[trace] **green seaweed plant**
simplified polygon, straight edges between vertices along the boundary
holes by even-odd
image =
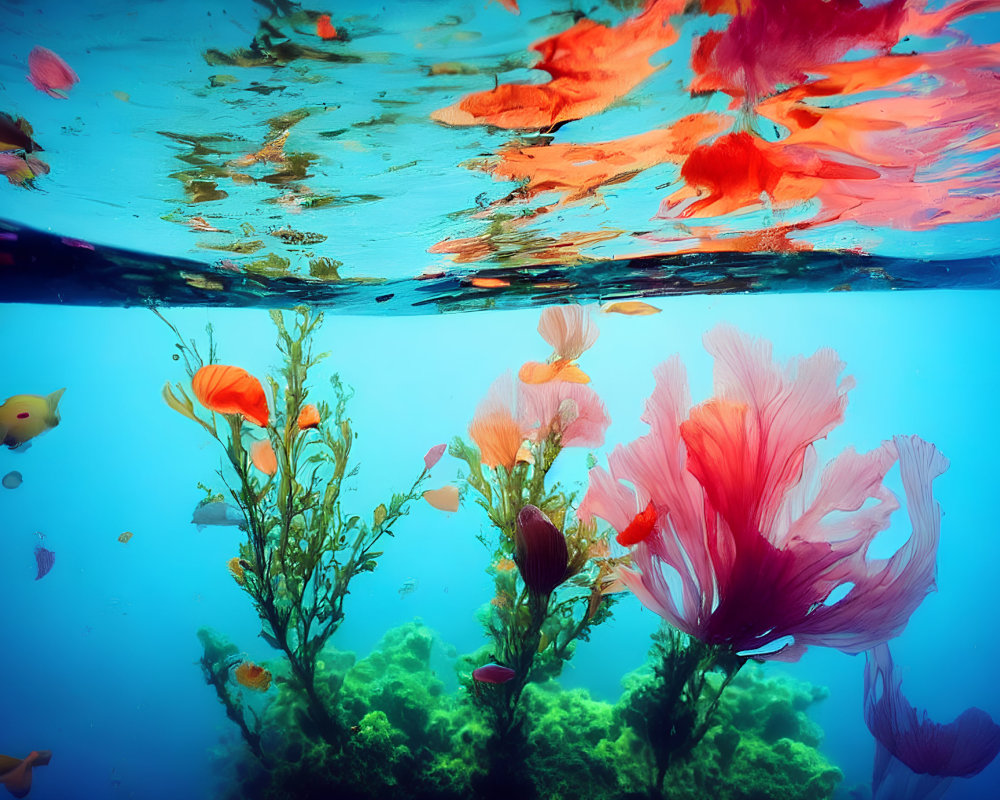
[[[596,522],[580,520],[574,512],[576,495],[556,482],[548,485],[548,474],[567,445],[565,431],[584,410],[568,396],[559,401],[558,387],[552,420],[539,420],[544,435],[529,434],[519,442],[508,442],[519,454],[505,463],[484,464],[483,452],[497,429],[488,421],[479,447],[456,436],[448,451],[467,465],[465,480],[491,523],[493,534],[478,537],[491,553],[490,573],[495,583],[495,597],[480,615],[490,646],[466,658],[468,667],[477,667],[489,660],[514,672],[503,682],[465,678],[473,703],[484,717],[491,732],[484,754],[485,771],[474,784],[482,797],[509,796],[531,797],[534,791],[523,764],[530,758],[530,725],[521,703],[526,686],[557,678],[579,642],[588,640],[593,627],[609,619],[615,598],[606,592],[613,583],[612,572],[628,557],[611,557],[606,532],[598,532]],[[518,516],[530,507],[543,526],[552,526],[550,541],[558,549],[556,569],[566,567],[549,586],[524,577],[538,558],[533,552],[532,536],[524,531]],[[562,539],[565,543],[565,563],[561,563]],[[469,428],[474,442],[478,433]]]
[[[664,624],[652,635],[653,643],[649,655],[653,673],[629,690],[623,698],[619,712],[641,742],[640,757],[647,767],[644,771],[646,796],[653,800],[673,795],[664,793],[664,781],[669,771],[685,763],[715,723],[722,695],[749,659],[733,654],[727,647],[706,644]]]
[[[313,352],[312,340],[324,316],[301,306],[292,312],[271,311],[271,318],[277,330],[277,346],[283,362],[279,379],[266,377],[275,409],[261,429],[237,413],[216,413],[197,405],[183,384],[167,382],[162,393],[169,406],[202,426],[224,449],[227,467],[218,471],[227,493],[242,514],[245,538],[230,565],[231,572],[252,603],[262,623],[261,636],[288,661],[290,685],[304,696],[309,725],[329,745],[342,748],[350,731],[339,717],[334,695],[326,681],[316,681],[318,656],[345,618],[344,605],[352,580],[375,569],[383,552],[375,549],[407,512],[429,472],[425,467],[407,491],[393,494],[387,502],[378,505],[367,519],[343,510],[341,493],[345,480],[357,474],[358,466],[349,467],[354,434],[346,409],[351,394],[335,374],[331,379],[332,400],[316,402],[319,423],[300,428],[299,420],[310,394],[309,373],[327,354]],[[208,360],[203,360],[193,339],[186,342],[175,327],[164,319],[177,335],[177,347],[192,382],[200,369],[216,361],[216,346],[209,327]],[[278,462],[275,474],[269,475],[255,467],[245,440],[252,432],[264,432]],[[242,713],[221,677],[219,662],[206,648],[204,671],[233,719]],[[251,749],[266,762],[259,740],[259,727],[244,722],[239,725]]]

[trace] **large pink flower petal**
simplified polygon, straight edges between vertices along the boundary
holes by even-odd
[[[556,380],[540,384],[519,383],[517,419],[533,441],[542,441],[554,431],[560,432],[562,447],[597,447],[603,444],[605,431],[610,423],[606,408],[596,393],[586,385]]]

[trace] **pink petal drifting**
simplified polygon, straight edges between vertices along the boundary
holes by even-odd
[[[424,457],[425,469],[428,471],[433,468],[443,455],[447,448],[446,444],[443,443],[430,448]]]
[[[709,644],[724,644],[736,652],[756,651],[758,658],[794,660],[810,645],[829,646],[854,654],[899,635],[914,610],[933,587],[941,515],[930,486],[949,464],[933,445],[914,437],[897,437],[866,454],[847,449],[819,474],[814,444],[842,421],[850,378],[837,382],[844,365],[830,349],[781,365],[773,362],[770,344],[722,327],[706,336],[706,346],[716,359],[715,397],[692,408],[683,367],[676,357],[656,370],[657,383],[643,417],[651,432],[612,453],[608,470],[591,469],[589,489],[577,513],[584,519],[599,515],[621,533],[649,502],[656,511],[655,527],[631,552],[634,568],[620,570],[620,578],[646,606],[681,630]],[[889,559],[869,559],[868,548],[900,503],[883,484],[885,475],[898,460],[912,528],[908,541]],[[828,600],[839,586],[850,590],[835,603]]]
[[[79,81],[78,76],[61,57],[52,51],[37,45],[29,55],[29,74],[27,78],[36,88],[57,99],[67,99],[66,91]]]
[[[422,497],[433,507],[443,511],[454,512],[458,510],[459,506],[459,491],[458,487],[451,485],[447,485],[438,489],[424,491]]]

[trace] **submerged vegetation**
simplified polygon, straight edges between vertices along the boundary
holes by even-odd
[[[185,386],[167,383],[162,392],[168,405],[201,425],[224,449],[227,465],[219,474],[226,492],[209,493],[197,512],[226,503],[226,494],[235,503],[246,537],[229,565],[230,573],[250,599],[262,623],[261,636],[284,656],[289,671],[284,680],[305,698],[303,721],[330,747],[342,747],[349,734],[328,683],[316,681],[318,655],[344,619],[344,604],[352,579],[375,569],[382,552],[374,549],[404,515],[429,471],[424,467],[410,489],[377,506],[368,518],[345,511],[340,500],[343,483],[353,470],[349,466],[354,435],[346,409],[350,394],[336,375],[331,380],[332,400],[308,404],[310,371],[326,354],[313,354],[312,338],[323,316],[298,307],[287,324],[283,312],[271,312],[282,358],[281,381],[269,376],[265,385],[238,367],[213,364],[217,352],[209,330],[208,359],[203,360],[194,342],[177,341],[191,381],[191,392],[208,413],[199,413]],[[231,667],[228,648],[203,635],[205,672],[231,717],[237,721],[252,750],[267,764],[271,756],[260,747],[259,719],[248,719],[222,678]]]
[[[359,470],[350,457],[355,435],[347,410],[350,392],[335,374],[326,395],[317,397],[312,370],[323,357],[311,347],[323,315],[308,311],[272,312],[282,368],[262,382],[238,366],[219,364],[210,328],[206,356],[175,330],[190,384],[167,383],[162,394],[168,405],[205,428],[225,452],[220,489],[206,487],[194,524],[239,526],[245,538],[226,566],[261,620],[261,635],[278,654],[261,665],[250,661],[222,635],[202,628],[202,671],[248,746],[238,758],[230,797],[455,800],[598,798],[610,800],[829,798],[842,775],[816,751],[821,734],[804,713],[825,691],[764,677],[753,661],[796,660],[809,644],[865,651],[898,634],[931,585],[941,517],[930,486],[948,464],[934,446],[915,437],[897,437],[866,455],[847,450],[819,475],[814,443],[842,420],[850,379],[837,383],[842,365],[829,350],[784,366],[774,363],[768,346],[726,327],[708,334],[705,345],[716,357],[716,397],[692,406],[679,359],[662,364],[643,418],[651,432],[612,452],[606,469],[588,452],[589,484],[584,494],[550,478],[565,449],[602,447],[610,418],[578,361],[599,336],[591,316],[579,306],[543,310],[539,331],[554,353],[496,381],[473,415],[468,439],[431,447],[413,484],[363,515],[344,508],[344,483]],[[463,498],[473,498],[488,520],[480,534],[495,595],[479,611],[485,644],[462,655],[417,620],[387,632],[378,648],[362,659],[333,645],[354,579],[378,567],[384,545],[415,499],[447,512],[457,510]],[[628,589],[663,619],[645,665],[623,679],[623,695],[614,703],[560,688],[558,680],[578,644],[609,619],[617,593]],[[881,481],[898,460],[914,533],[889,560],[868,560],[867,546],[900,503]],[[423,483],[446,450],[463,463],[460,483],[423,491]],[[924,764],[918,754],[898,755],[904,769]],[[880,740],[892,741],[892,725],[878,725]],[[848,591],[837,601],[829,598],[842,583]],[[819,476],[812,494],[799,487]]]

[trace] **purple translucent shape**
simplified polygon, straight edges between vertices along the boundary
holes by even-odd
[[[430,470],[440,459],[448,446],[445,444],[440,444],[431,448],[424,457],[425,469]]]
[[[865,686],[865,720],[877,743],[872,790],[876,798],[907,798],[911,800],[940,797],[952,777],[970,777],[979,773],[1000,753],[1000,728],[987,713],[976,707],[967,708],[952,723],[940,724],[930,720],[926,711],[919,713],[901,693],[901,674],[894,666],[888,645],[882,644],[866,653]]]
[[[55,561],[55,553],[39,545],[35,547],[35,554],[37,566],[37,571],[36,580],[41,579],[51,571]]]
[[[488,664],[473,671],[472,675],[473,679],[481,683],[500,684],[506,683],[514,677],[516,673],[513,669],[495,664]]]
[[[518,515],[515,537],[515,560],[527,589],[538,595],[548,595],[567,578],[569,556],[565,537],[539,508],[527,504]]]

